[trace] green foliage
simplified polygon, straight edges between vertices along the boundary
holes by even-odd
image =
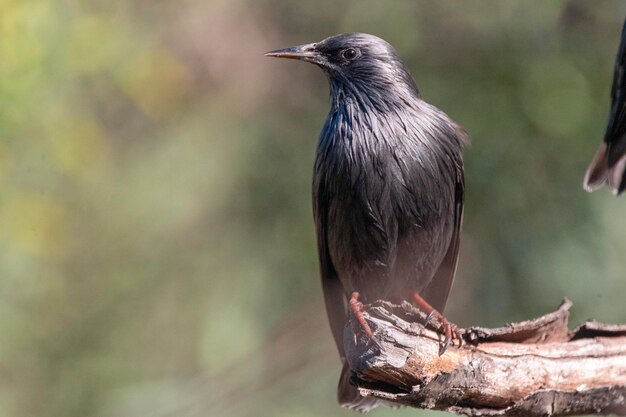
[[[334,398],[339,366],[321,302],[310,202],[310,179],[316,139],[327,111],[327,85],[321,72],[308,64],[265,60],[263,51],[313,41],[344,31],[367,31],[390,40],[407,61],[426,100],[442,108],[469,130],[474,144],[466,151],[467,201],[461,265],[448,311],[461,325],[498,324],[547,312],[565,295],[574,300],[574,320],[626,321],[622,297],[626,289],[626,218],[623,198],[615,199],[605,190],[589,195],[581,190],[583,171],[601,140],[608,111],[608,95],[624,6],[616,2],[552,2],[484,1],[298,2],[288,0],[181,2],[118,0],[107,2],[83,1],[6,0],[0,3],[0,390],[0,416],[286,416],[353,415],[337,406]],[[381,409],[373,416],[421,414],[426,412]]]

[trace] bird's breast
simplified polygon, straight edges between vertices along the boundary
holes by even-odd
[[[325,225],[331,258],[344,284],[352,290],[368,291],[381,296],[390,281],[391,275],[401,270],[418,280],[420,273],[432,274],[424,265],[441,257],[447,248],[445,218],[450,217],[452,192],[441,192],[442,183],[449,182],[446,178],[437,178],[437,170],[432,170],[427,148],[411,138],[393,132],[375,131],[354,121],[350,123],[331,121],[325,128],[320,138],[314,175],[314,194],[316,202],[326,208],[318,216]],[[383,123],[378,121],[370,124],[379,125]],[[452,184],[443,188],[451,190]],[[440,183],[435,187],[429,184]]]

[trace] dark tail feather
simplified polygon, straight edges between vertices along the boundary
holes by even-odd
[[[609,167],[608,183],[614,195],[618,195],[623,192],[626,187],[626,178],[624,174],[626,167],[626,155],[622,155],[620,159],[610,168]]]
[[[584,179],[583,186],[586,191],[591,192],[601,187],[609,178],[609,170],[608,163],[607,146],[605,142],[603,142],[593,158],[586,172]]]
[[[365,397],[361,396],[356,387],[350,383],[351,370],[345,360],[342,369],[338,387],[338,400],[342,407],[365,413],[375,408],[379,405],[380,401],[372,397]]]
[[[583,185],[586,191],[591,192],[607,183],[611,189],[614,195],[620,195],[626,188],[626,177],[624,174],[626,170],[626,154],[621,150],[610,149],[612,155],[622,155],[616,160],[609,161],[609,154],[607,144],[603,142],[593,158],[586,172]]]

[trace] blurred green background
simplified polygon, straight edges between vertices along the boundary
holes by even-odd
[[[573,323],[592,317],[603,321],[625,322],[626,200],[613,198],[606,189],[589,195],[581,187],[583,172],[601,140],[607,116],[612,70],[626,4],[618,1],[402,1],[184,0],[127,0],[93,1],[0,0],[0,417],[269,416],[352,416],[334,402],[339,363],[326,321],[318,275],[309,186],[315,145],[328,108],[328,89],[323,73],[310,64],[264,59],[264,51],[318,40],[338,32],[359,31],[377,34],[394,44],[412,71],[425,99],[446,111],[470,132],[474,143],[466,152],[467,198],[461,262],[447,313],[459,325],[495,325],[548,312],[566,295],[574,301]],[[428,411],[380,409],[373,416],[429,415]]]

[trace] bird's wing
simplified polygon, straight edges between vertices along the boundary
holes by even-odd
[[[611,93],[612,99],[612,105],[610,118],[605,137],[605,141],[608,145],[608,164],[609,172],[607,181],[614,193],[621,193],[626,186],[626,178],[624,174],[626,166],[626,57],[626,19],[622,31],[621,41],[615,64],[613,84]]]
[[[324,186],[320,184],[315,184],[313,194],[313,207],[316,230],[319,262],[323,292],[327,314],[336,345],[342,359],[344,358],[343,339],[343,332],[346,321],[346,299],[343,287],[331,259],[328,243],[328,215],[329,203],[327,195],[320,187]]]
[[[343,333],[347,318],[347,302],[343,286],[332,262],[328,245],[328,213],[329,207],[328,194],[323,189],[321,184],[316,182],[314,186],[313,197],[313,207],[317,238],[319,260],[323,292],[327,314],[335,342],[343,364],[337,392],[338,400],[342,406],[362,412],[367,412],[378,405],[379,400],[373,397],[363,397],[358,390],[350,381],[352,371],[345,359],[343,344]],[[319,176],[314,176],[315,180],[319,180]]]
[[[464,175],[462,163],[459,159],[456,169],[455,204],[455,213],[452,238],[444,258],[431,282],[422,293],[423,298],[429,302],[436,310],[442,313],[451,289],[457,266],[460,242],[461,229],[463,216],[464,186]]]
[[[621,40],[615,62],[613,82],[611,90],[611,100],[612,102],[610,116],[605,137],[605,141],[610,142],[620,139],[626,131],[626,53],[626,19],[622,31]]]
[[[611,91],[611,107],[604,139],[586,171],[583,186],[588,191],[593,191],[607,182],[614,193],[621,193],[626,187],[624,173],[626,165],[626,78],[626,19],[622,31],[620,44],[615,61],[613,81]]]
[[[587,169],[583,183],[585,190],[593,191],[607,182],[615,194],[621,193],[626,187],[626,178],[624,174],[626,167],[626,19],[622,30],[622,36],[615,60],[615,66],[613,74],[613,84],[611,88],[611,109],[603,142],[593,158]]]

